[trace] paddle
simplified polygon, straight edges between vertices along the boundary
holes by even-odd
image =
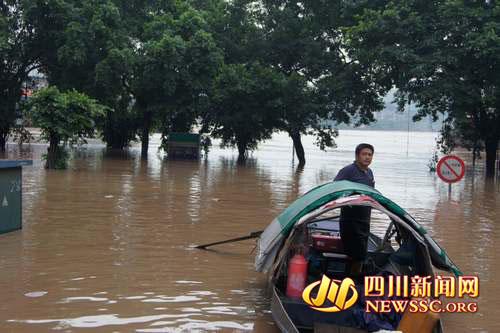
[[[205,249],[208,247],[221,244],[236,242],[245,240],[250,239],[257,238],[264,232],[262,231],[254,231],[249,234],[249,235],[241,237],[211,243],[195,246],[195,248],[201,249]]]

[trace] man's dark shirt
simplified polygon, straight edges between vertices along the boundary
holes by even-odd
[[[338,173],[334,180],[334,181],[347,180],[367,185],[367,186],[374,187],[375,183],[373,173],[369,167],[366,172],[359,168],[355,161],[353,163],[341,169]]]
[[[359,206],[354,207],[348,206],[341,207],[340,226],[340,230],[345,252],[355,260],[365,260],[367,253],[367,247],[370,230],[370,222],[371,208]],[[355,162],[340,170],[333,181],[347,180],[367,185],[373,188],[375,184],[373,174],[371,169],[364,171],[358,167]]]

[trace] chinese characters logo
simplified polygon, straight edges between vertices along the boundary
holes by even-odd
[[[366,312],[376,312],[380,313],[391,312],[427,312],[472,313],[477,312],[477,302],[453,301],[445,303],[439,298],[457,298],[462,299],[466,297],[473,299],[479,297],[479,278],[475,276],[461,276],[457,278],[453,276],[394,276],[366,276],[364,282],[364,294],[363,305]],[[313,309],[324,312],[337,312],[345,310],[353,306],[358,300],[359,296],[353,280],[348,278],[341,281],[331,279],[323,274],[322,280],[314,282],[306,287],[303,292],[303,300]]]

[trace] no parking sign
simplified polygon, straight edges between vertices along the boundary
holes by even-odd
[[[437,165],[437,173],[440,178],[445,182],[451,184],[459,181],[463,178],[465,171],[465,165],[463,160],[456,156],[452,155],[448,155],[440,159]]]

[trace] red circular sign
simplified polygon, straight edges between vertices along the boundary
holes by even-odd
[[[440,178],[445,182],[450,183],[454,183],[459,181],[463,178],[465,171],[465,165],[463,160],[456,156],[452,155],[448,155],[440,159],[437,165],[437,173]]]

